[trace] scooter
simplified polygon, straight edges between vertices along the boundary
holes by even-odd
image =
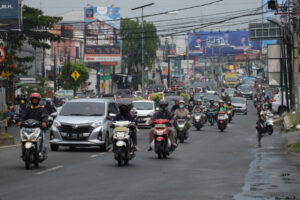
[[[194,118],[195,122],[194,120],[194,125],[198,132],[199,130],[200,132],[200,130],[204,125],[203,123],[205,119],[204,120],[205,116],[203,113],[197,112],[198,113],[194,113]]]
[[[274,124],[273,117],[273,113],[270,111],[268,111],[266,115],[266,124],[265,122],[266,132],[270,135],[274,134],[273,133],[273,128]]]
[[[207,115],[208,120],[211,126],[213,126],[215,122],[215,108],[208,108]]]
[[[151,145],[152,148],[154,148],[155,152],[160,160],[163,156],[163,158],[167,158],[167,156],[171,154],[174,150],[174,149],[171,144],[171,142],[168,136],[168,128],[169,120],[167,119],[158,119],[153,121],[154,125],[154,139]]]
[[[217,123],[218,123],[218,127],[222,133],[225,129],[226,129],[227,125],[226,113],[224,112],[218,112]]]
[[[51,113],[48,117],[48,122],[47,126],[50,128],[52,126],[53,122],[57,115],[57,112],[53,112],[55,113]]]
[[[233,117],[233,109],[230,109],[230,111],[229,109],[227,113],[228,117],[228,122],[230,123],[232,121]]]
[[[47,157],[46,147],[45,149],[44,147],[43,156],[39,156],[40,144],[42,139],[40,134],[42,130],[41,129],[41,124],[40,122],[33,119],[29,119],[27,120],[21,124],[20,136],[21,140],[22,152],[22,156],[21,156],[25,163],[25,167],[26,169],[30,169],[33,163],[35,167],[38,167],[40,163],[44,161]]]
[[[178,139],[180,143],[184,143],[184,139],[185,141],[188,137],[188,133],[185,128],[187,121],[186,117],[183,117],[177,116],[176,121],[177,140]]]
[[[135,157],[133,144],[132,143],[130,135],[130,131],[134,131],[135,127],[136,126],[132,126],[130,121],[115,121],[117,122],[112,122],[112,128],[114,128],[113,135],[113,139],[114,159],[118,161],[118,166],[127,165],[128,165],[129,161]]]

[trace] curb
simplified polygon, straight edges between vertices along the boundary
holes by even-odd
[[[5,146],[14,145],[15,144],[14,137],[10,136],[6,138],[0,138],[0,146]]]

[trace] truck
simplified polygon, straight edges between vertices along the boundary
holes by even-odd
[[[237,87],[240,82],[239,81],[239,77],[237,72],[226,72],[223,79],[223,85],[224,87],[233,88]]]

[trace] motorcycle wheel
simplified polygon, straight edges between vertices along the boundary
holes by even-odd
[[[35,153],[34,160],[34,166],[37,167],[39,166],[39,157],[38,153]]]
[[[179,138],[180,143],[184,143],[184,135],[182,134]]]
[[[30,169],[31,165],[31,163],[33,155],[32,151],[28,149],[26,149],[24,153],[25,168],[28,169]]]
[[[122,153],[122,149],[118,148],[117,151],[117,156],[118,166],[122,166],[123,164]]]
[[[200,127],[196,127],[197,131],[200,131]]]
[[[270,127],[268,129],[268,134],[271,135],[273,134],[273,129],[274,128]]]

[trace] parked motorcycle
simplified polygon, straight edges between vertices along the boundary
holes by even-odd
[[[115,121],[117,122],[112,122],[112,127],[114,128],[113,135],[113,141],[114,157],[116,161],[117,159],[118,165],[118,166],[127,165],[129,161],[135,157],[133,144],[131,140],[130,133],[130,131],[134,131],[135,127],[135,126],[132,125],[130,121]]]
[[[40,134],[42,130],[41,129],[41,124],[40,122],[33,119],[29,119],[24,122],[21,125],[20,135],[22,148],[22,159],[24,160],[26,169],[30,169],[33,163],[36,168],[37,166],[47,158],[47,154],[46,149],[44,149],[43,154],[43,156],[39,156],[39,151],[41,140],[42,139]]]
[[[226,113],[224,112],[218,112],[217,123],[218,123],[218,127],[222,133],[225,129],[226,129],[227,125]]]
[[[171,142],[168,136],[168,128],[169,120],[167,119],[158,119],[153,121],[154,125],[154,139],[151,145],[152,148],[154,148],[155,152],[160,160],[162,158],[166,158],[174,149],[171,144]]]
[[[177,116],[176,119],[176,124],[177,138],[181,144],[182,143],[188,138],[188,131],[186,129],[187,118],[184,116],[185,117]]]

